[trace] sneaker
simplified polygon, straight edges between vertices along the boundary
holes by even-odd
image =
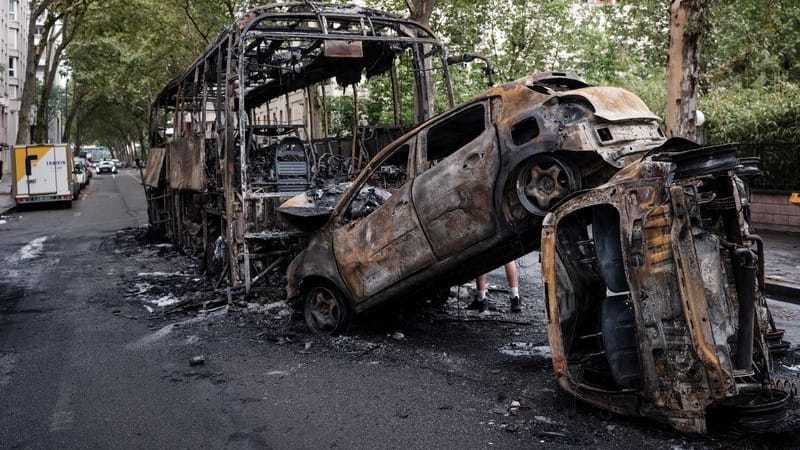
[[[515,313],[519,313],[522,309],[521,304],[521,297],[517,296],[510,299],[510,308],[511,312]]]
[[[488,303],[487,300],[482,300],[482,301],[477,298],[476,298],[465,308],[468,310],[476,310],[482,313],[483,312],[487,311],[488,307]]]

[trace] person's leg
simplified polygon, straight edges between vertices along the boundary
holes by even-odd
[[[511,293],[510,308],[512,312],[521,312],[521,300],[519,294],[518,279],[518,275],[515,261],[511,261],[504,266]]]
[[[518,290],[518,276],[517,269],[515,261],[510,262],[505,264],[504,268],[509,286],[511,290],[511,296],[515,297],[519,295]]]
[[[487,275],[485,274],[477,276],[476,281],[477,288],[479,295],[479,300],[485,300],[488,292],[488,286],[487,288],[488,282]]]
[[[473,310],[477,310],[482,313],[488,309],[488,305],[486,297],[488,292],[487,283],[487,278],[486,274],[481,274],[476,279],[476,284],[478,293],[476,298],[467,306],[467,309]]]

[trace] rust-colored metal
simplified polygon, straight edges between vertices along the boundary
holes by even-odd
[[[165,148],[151,148],[148,153],[147,164],[144,173],[144,178],[143,183],[147,186],[154,188],[159,188],[159,181],[164,161],[166,150]]]
[[[576,190],[600,184],[618,169],[614,166],[663,144],[654,115],[643,111],[640,99],[616,88],[591,87],[573,75],[548,73],[535,75],[493,88],[467,102],[416,127],[373,158],[336,203],[326,224],[311,236],[309,247],[298,255],[288,268],[288,294],[298,299],[307,288],[322,280],[337,286],[357,313],[384,302],[408,298],[467,280],[536,248],[542,217],[546,212]],[[354,216],[353,208],[360,208],[376,186],[372,184],[389,161],[406,160],[408,179],[389,199],[379,201],[367,214]],[[631,135],[611,143],[602,143],[597,130],[623,124],[642,128],[644,139]],[[594,115],[591,97],[599,106],[604,88],[620,101],[604,102],[605,118]],[[285,204],[288,210],[308,202],[307,195]],[[546,187],[548,182],[555,183],[545,196],[530,185]],[[571,136],[580,131],[582,140]]]
[[[769,352],[757,351],[752,354],[752,367],[738,368],[734,361],[754,347],[766,350],[767,316],[765,302],[755,302],[755,335],[744,333],[738,318],[746,296],[761,296],[760,268],[751,264],[752,271],[735,269],[743,263],[736,258],[741,253],[761,254],[761,239],[749,234],[744,201],[733,147],[701,147],[687,141],[668,141],[646,157],[623,168],[605,184],[575,196],[555,208],[544,220],[542,238],[542,273],[546,288],[549,336],[555,372],[563,389],[590,403],[619,413],[652,417],[685,432],[705,432],[708,408],[751,407],[752,394],[769,386],[771,378]],[[604,305],[614,303],[615,294],[607,288],[617,282],[598,269],[611,254],[597,243],[613,237],[620,244],[617,275],[623,278],[627,308],[613,310]],[[633,374],[638,382],[630,386],[622,385],[618,373]],[[611,228],[598,216],[612,217],[617,226]],[[583,337],[597,333],[603,337],[596,342]]]
[[[170,154],[169,177],[170,187],[175,190],[182,190],[203,191],[205,187],[205,177],[202,170],[204,166],[204,152],[200,151],[202,147],[201,137],[189,137],[171,142],[167,146],[167,150]]]

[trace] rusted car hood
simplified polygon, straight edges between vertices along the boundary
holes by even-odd
[[[651,112],[644,102],[637,96],[629,91],[616,87],[598,87],[593,86],[564,92],[556,94],[561,97],[577,96],[582,98],[589,102],[594,108],[596,116],[605,120],[616,122],[616,121],[645,119],[660,120],[658,116]]]

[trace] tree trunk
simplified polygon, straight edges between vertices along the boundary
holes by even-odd
[[[69,22],[70,15],[64,15],[62,21],[61,27],[57,33],[53,36],[48,38],[42,89],[38,105],[36,130],[37,134],[34,138],[35,141],[44,142],[45,135],[51,143],[53,139],[59,140],[61,136],[46,136],[49,128],[48,106],[58,69],[62,56],[64,50],[70,41],[71,35],[68,31]]]
[[[435,95],[433,89],[433,81],[431,77],[432,71],[432,62],[430,57],[422,59],[420,67],[414,67],[416,74],[414,110],[417,123],[421,123],[434,115],[434,103]],[[428,27],[433,9],[437,0],[405,0],[410,13],[410,19]],[[416,52],[420,56],[427,54],[430,49],[429,45],[420,44]]]
[[[410,13],[410,19],[420,23],[427,27],[429,26],[430,18],[436,3],[436,0],[405,0]]]
[[[67,143],[71,140],[71,129],[74,121],[76,122],[77,113],[83,100],[88,93],[86,88],[81,84],[76,84],[75,89],[70,104],[69,110],[66,118],[64,122],[64,133],[61,141]]]
[[[21,145],[30,144],[31,107],[32,107],[34,100],[36,84],[36,68],[41,57],[42,47],[42,42],[40,41],[39,45],[35,45],[35,35],[37,18],[44,12],[51,2],[51,0],[43,0],[37,4],[32,2],[28,26],[26,66],[24,77],[22,95],[20,101],[20,106],[16,144]]]
[[[48,132],[49,118],[49,100],[55,78],[55,70],[52,69],[55,50],[53,45],[59,33],[51,37],[50,34],[54,29],[54,25],[52,21],[48,21],[48,25],[43,28],[43,32],[40,41],[40,46],[44,44],[44,69],[42,81],[42,88],[37,103],[37,107],[34,134],[32,137],[33,142],[43,143],[49,140]]]
[[[665,119],[666,133],[667,137],[680,137],[692,140],[696,140],[696,114],[698,86],[700,44],[702,35],[707,25],[705,12],[708,0],[673,0],[669,10],[670,14],[670,35],[666,78],[667,84],[667,99]]]

